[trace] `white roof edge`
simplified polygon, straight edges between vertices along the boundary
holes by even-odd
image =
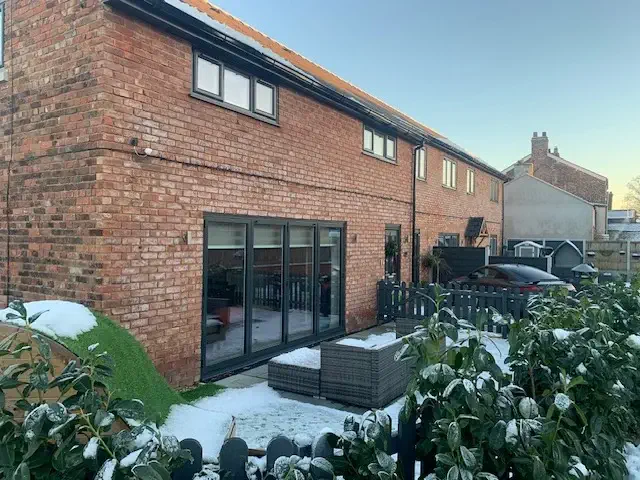
[[[554,185],[543,180],[537,177],[527,174],[525,174],[506,183],[505,186],[507,186],[516,182],[523,178],[530,178],[541,183],[551,187],[557,190],[566,194],[567,195],[579,200],[584,203],[590,206],[606,206],[605,204],[601,204],[593,203],[589,202],[582,198],[574,194]]]

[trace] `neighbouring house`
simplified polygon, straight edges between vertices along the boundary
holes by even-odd
[[[607,211],[609,202],[608,181],[606,177],[571,162],[561,157],[556,146],[552,152],[549,148],[549,139],[545,131],[540,137],[535,131],[531,140],[531,153],[522,158],[503,171],[512,181],[526,175],[541,181],[526,180],[511,184],[510,198],[518,204],[517,210],[511,210],[505,194],[505,240],[563,240],[570,239],[583,240],[606,239],[607,229]],[[540,227],[541,218],[540,211],[544,199],[534,197],[550,190],[543,185],[550,185],[570,195],[563,195],[558,192],[551,193],[555,201],[567,201],[567,204],[546,202],[548,206],[553,205],[544,216],[549,220],[542,231]],[[573,214],[577,209],[582,211],[579,221]],[[523,186],[534,191],[520,191],[516,186]],[[528,214],[528,209],[539,213],[533,217]],[[586,215],[586,205],[590,205],[591,215]],[[583,200],[582,207],[578,207],[575,199]],[[569,225],[563,220],[569,220]],[[521,236],[526,232],[528,236]],[[507,222],[511,227],[506,227]]]
[[[0,304],[15,299],[61,298],[78,301],[109,315],[131,331],[144,345],[157,367],[175,385],[185,385],[270,358],[276,353],[370,326],[376,321],[376,282],[386,275],[405,282],[417,278],[419,253],[442,241],[457,242],[463,237],[498,245],[502,243],[503,174],[453,142],[203,0],[1,0],[0,117],[3,129],[0,145],[0,293]],[[470,219],[481,217],[480,229],[469,230]]]
[[[621,241],[640,242],[640,217],[638,217],[636,210],[632,209],[626,210],[610,210],[608,213],[608,230],[610,241]]]

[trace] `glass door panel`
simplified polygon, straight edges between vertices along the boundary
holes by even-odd
[[[288,325],[288,341],[308,336],[313,334],[313,306],[314,274],[313,270],[314,258],[314,226],[291,226],[289,232],[289,302]]]
[[[205,277],[206,284],[205,325],[206,365],[208,366],[243,355],[245,342],[244,307],[245,299],[244,292],[246,268],[246,226],[242,224],[208,223],[206,266]]]
[[[340,326],[341,308],[342,282],[341,260],[342,258],[342,231],[340,228],[328,227],[321,227],[319,234],[320,241],[319,276],[320,287],[319,312],[319,328],[321,332]]]
[[[282,341],[283,333],[282,307],[283,259],[283,225],[255,225],[253,229],[253,291],[252,318],[252,352],[279,345]]]

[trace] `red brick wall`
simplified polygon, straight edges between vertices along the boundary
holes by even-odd
[[[491,175],[453,158],[434,148],[428,148],[427,155],[427,168],[426,181],[417,181],[417,227],[421,232],[421,249],[423,253],[429,251],[437,242],[439,233],[459,233],[461,245],[465,240],[464,234],[469,217],[484,217],[490,235],[496,235],[500,246],[502,231],[502,183],[499,190],[499,202],[490,201]],[[443,160],[444,156],[456,162],[457,186],[455,190],[443,186],[442,178]],[[467,194],[467,169],[475,169],[475,194]],[[479,246],[488,246],[487,239]]]
[[[384,275],[384,224],[402,224],[402,277],[409,281],[411,270],[410,224],[411,210],[412,144],[399,140],[397,166],[362,154],[362,122],[286,88],[279,89],[279,126],[274,126],[190,97],[192,52],[189,44],[90,0],[83,9],[77,0],[62,3],[80,35],[65,37],[66,28],[53,16],[53,31],[36,41],[45,46],[57,39],[70,62],[59,68],[52,57],[35,65],[33,49],[21,62],[32,64],[20,80],[24,113],[15,118],[26,119],[14,141],[20,156],[14,155],[11,196],[13,269],[12,286],[15,296],[80,298],[117,319],[141,340],[161,372],[175,385],[192,384],[199,376],[204,212],[342,221],[346,222],[346,310],[348,331],[360,329],[375,323],[375,282]],[[427,182],[418,182],[419,216],[423,248],[433,244],[438,232],[463,231],[469,215],[486,216],[492,232],[499,232],[501,204],[489,204],[489,175],[476,171],[476,197],[466,195],[466,167],[458,160],[458,191],[447,190],[441,186],[441,152],[429,148]],[[22,28],[42,20],[45,10],[29,12],[24,6]],[[140,151],[149,146],[155,153],[147,157],[137,156],[127,142],[133,137],[140,138]],[[43,82],[48,77],[64,84],[60,91]],[[49,125],[45,116],[54,110],[57,125]],[[42,1],[21,3],[43,6]]]
[[[0,159],[2,187],[2,219],[0,225],[0,257],[0,288],[4,294],[7,285],[6,238],[6,196],[10,166],[9,213],[11,217],[10,268],[11,297],[37,298],[60,297],[83,300],[91,306],[96,299],[93,291],[99,266],[95,264],[92,244],[98,232],[94,229],[96,221],[91,204],[93,187],[95,183],[95,161],[91,152],[99,136],[100,109],[97,61],[101,45],[99,39],[103,4],[97,0],[89,0],[82,6],[80,0],[50,2],[27,0],[7,0],[5,16],[7,82],[0,82],[0,121],[3,135],[0,141]],[[11,117],[12,103],[15,110]]]

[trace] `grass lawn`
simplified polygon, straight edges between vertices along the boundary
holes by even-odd
[[[77,340],[64,339],[65,344],[81,358],[91,344],[99,343],[98,351],[107,351],[115,361],[114,376],[106,381],[116,396],[124,398],[137,398],[145,404],[145,409],[149,419],[161,423],[166,417],[172,404],[186,403],[182,396],[170,387],[162,375],[157,371],[141,345],[129,332],[105,316],[94,312],[96,316],[97,326],[90,331],[80,335]]]
[[[190,390],[185,391],[181,392],[181,396],[188,402],[191,403],[202,398],[213,396],[217,394],[224,389],[224,387],[211,383],[202,384]]]

